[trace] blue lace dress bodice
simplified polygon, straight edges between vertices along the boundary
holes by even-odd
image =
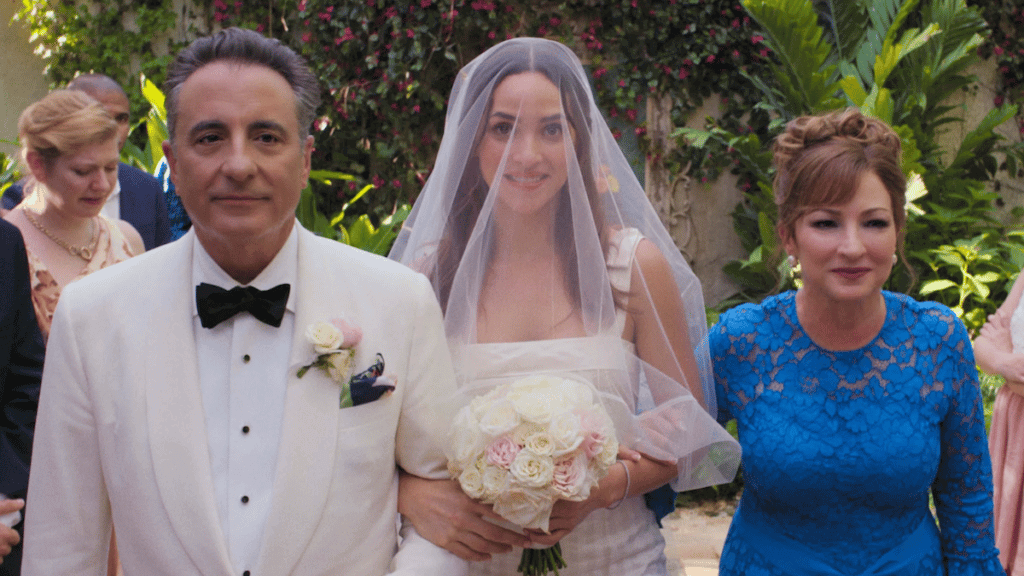
[[[816,345],[798,323],[794,292],[787,292],[755,305],[743,305],[725,313],[709,336],[721,422],[736,418],[743,455],[744,492],[726,540],[720,564],[720,576],[887,575],[1002,575],[993,539],[992,482],[982,406],[971,342],[962,324],[948,308],[884,291],[887,315],[881,332],[865,347],[851,351],[829,351]],[[929,494],[933,495],[941,532],[929,508]]]

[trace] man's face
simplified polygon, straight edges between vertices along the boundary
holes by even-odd
[[[130,128],[130,105],[126,96],[121,92],[114,90],[108,90],[95,94],[94,96],[113,118],[117,123],[118,127],[117,136],[117,142],[118,150],[122,149],[126,141]]]
[[[310,135],[300,140],[295,95],[285,78],[268,67],[217,60],[198,69],[180,86],[175,141],[163,143],[172,180],[201,241],[208,250],[260,250],[275,254],[284,243],[294,224],[294,212],[309,175],[313,140]]]

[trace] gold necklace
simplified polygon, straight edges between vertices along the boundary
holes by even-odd
[[[48,230],[38,221],[32,216],[31,211],[27,209],[23,209],[22,211],[31,224],[51,240],[69,252],[71,255],[79,257],[88,262],[92,260],[94,249],[98,240],[98,226],[93,219],[93,237],[90,246],[79,247],[70,244],[60,239]]]

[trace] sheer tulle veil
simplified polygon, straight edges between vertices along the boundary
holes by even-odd
[[[571,372],[574,365],[595,360],[601,367],[586,373],[615,421],[620,441],[659,459],[679,462],[680,477],[673,487],[681,490],[730,481],[739,463],[739,446],[707,413],[716,414],[702,287],[657,215],[594,102],[588,78],[577,56],[563,44],[543,39],[521,38],[500,42],[460,70],[449,99],[444,135],[433,170],[389,256],[429,276],[442,307],[461,392],[469,398],[497,384],[479,376],[467,360],[479,345],[515,345],[527,340],[553,356],[563,343],[614,342],[604,347],[568,346],[581,359],[560,358]],[[645,334],[623,335],[623,316],[637,317],[659,288],[630,255],[638,247],[629,238],[653,245],[668,264],[686,318],[673,323],[659,317],[628,323]],[[509,93],[504,93],[504,112],[494,110],[494,94],[507,78],[538,73],[557,88],[561,111],[536,120],[530,114],[531,92],[521,98],[518,110],[508,111]],[[503,259],[509,223],[544,222],[529,235],[547,238],[558,254],[543,270],[526,269],[530,258]],[[498,284],[496,278],[507,278],[509,262],[523,263],[522,277],[529,277],[530,306],[514,296],[515,283]],[[552,189],[543,220],[522,212],[547,187]],[[495,318],[511,318],[526,327],[521,332],[481,330]],[[670,343],[688,338],[692,358],[677,358]],[[708,406],[707,412],[687,389],[700,390]],[[506,373],[531,370],[518,359]],[[651,349],[661,350],[656,361],[644,354]],[[499,306],[518,306],[511,315]],[[679,382],[691,373],[695,382]],[[493,141],[506,143],[495,152]],[[656,281],[669,282],[668,273]]]

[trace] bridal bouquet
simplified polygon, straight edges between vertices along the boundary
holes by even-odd
[[[548,376],[533,376],[500,386],[474,399],[458,413],[452,425],[449,449],[449,470],[467,495],[492,506],[495,512],[510,522],[525,529],[537,529],[547,532],[552,507],[557,499],[583,501],[616,461],[618,447],[613,424],[589,385],[575,380]],[[543,550],[525,549],[519,569],[525,576],[541,576],[566,566],[557,545]]]

